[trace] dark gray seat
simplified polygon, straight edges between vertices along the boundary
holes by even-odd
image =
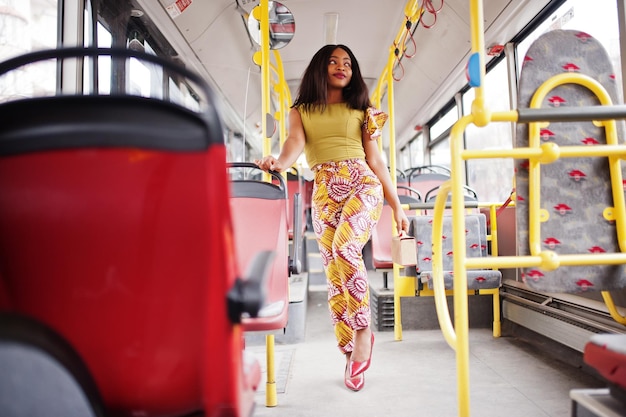
[[[409,233],[416,238],[418,264],[417,271],[421,283],[433,289],[432,248],[432,216],[416,216],[411,219],[411,227]],[[466,229],[466,257],[483,257],[488,255],[486,218],[484,214],[479,213],[465,215]],[[443,222],[443,243],[442,247],[444,284],[446,290],[453,289],[453,257],[452,218],[445,215]],[[467,285],[470,290],[492,289],[500,287],[502,276],[500,271],[487,269],[475,270],[467,269]]]

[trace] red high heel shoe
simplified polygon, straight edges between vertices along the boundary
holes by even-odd
[[[371,360],[374,342],[374,333],[371,333],[371,346],[369,358],[365,361],[361,362],[349,360],[349,366],[350,374],[353,378],[361,374],[367,370],[371,364]]]
[[[364,374],[356,375],[358,376],[352,377],[349,373],[349,368],[347,363],[344,374],[344,382],[347,388],[353,391],[359,391],[363,388],[364,384]]]

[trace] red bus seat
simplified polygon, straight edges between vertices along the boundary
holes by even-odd
[[[410,168],[405,171],[405,176],[410,187],[417,189],[423,197],[424,202],[425,200],[426,193],[439,186],[444,182],[450,179],[450,170],[446,167],[435,165],[426,165],[424,166],[414,167]]]
[[[424,196],[430,191],[440,186],[444,182],[450,179],[449,175],[442,174],[436,173],[426,173],[410,177],[409,178],[409,186],[417,190]]]
[[[411,167],[403,171],[403,176],[408,178],[426,173],[437,173],[446,175],[450,176],[451,172],[449,168],[445,166],[434,164],[429,165],[424,165],[415,167]]]
[[[477,202],[479,199],[476,191],[467,185],[463,185],[464,199],[466,201],[473,201]],[[436,198],[439,191],[440,184],[427,192],[424,197],[425,202],[434,202]],[[451,201],[452,195],[448,193],[447,201]]]
[[[243,356],[243,334],[236,320],[244,313],[252,313],[262,303],[257,294],[240,291],[252,309],[229,301],[229,295],[239,281],[229,206],[224,196],[229,194],[222,124],[210,89],[197,75],[157,57],[128,50],[102,50],[75,48],[34,53],[0,64],[0,74],[31,61],[99,54],[127,58],[134,56],[159,65],[188,79],[196,88],[206,109],[199,114],[169,102],[147,98],[126,96],[65,96],[24,99],[0,104],[3,122],[0,126],[0,293],[0,347],[16,346],[23,352],[35,352],[65,369],[80,386],[94,415],[182,416],[197,413],[215,416],[251,416],[260,368]],[[0,387],[21,390],[13,382],[30,377],[28,368],[17,368],[21,378],[0,371]],[[29,404],[45,396],[29,391],[25,396]],[[7,349],[0,349],[0,362]],[[20,388],[31,390],[35,383]],[[30,375],[35,382],[41,375]]]
[[[230,202],[239,268],[246,269],[255,255],[260,251],[269,250],[274,251],[276,255],[273,261],[267,287],[266,302],[257,318],[245,318],[243,321],[245,329],[251,331],[283,329],[287,323],[289,274],[289,266],[286,199],[287,195],[285,190],[271,183],[260,181],[244,181],[236,180],[231,182],[231,195]]]
[[[385,200],[380,219],[372,231],[371,238],[372,264],[375,269],[383,271],[383,288],[388,289],[388,273],[393,267],[393,263],[391,253],[391,242],[394,234],[392,217],[394,212]],[[421,197],[418,191],[406,186],[398,185],[398,196],[402,204],[408,204],[421,202]],[[410,210],[405,210],[407,215],[411,215]]]
[[[463,185],[463,192],[464,200],[466,203],[466,213],[479,213],[480,209],[477,207],[479,199],[476,191],[467,185]],[[439,192],[440,186],[436,186],[427,192],[424,197],[424,202],[434,206],[437,196]],[[434,209],[428,208],[421,211],[425,215],[429,215],[434,214]],[[446,215],[451,215],[453,211],[449,208],[447,208],[442,212]],[[446,200],[449,205],[452,200],[452,194],[449,193]],[[473,202],[472,207],[469,206],[468,202]]]
[[[231,210],[233,217],[238,262],[240,268],[247,268],[254,254],[269,250],[274,251],[275,255],[268,278],[266,302],[257,317],[244,318],[242,322],[246,331],[261,331],[269,334],[266,338],[267,358],[267,383],[266,406],[276,406],[276,389],[274,371],[274,338],[270,332],[286,328],[288,319],[289,295],[289,278],[292,273],[299,273],[300,269],[299,253],[301,236],[298,232],[300,223],[296,217],[292,250],[293,255],[289,256],[288,213],[288,194],[286,184],[281,174],[274,172],[270,173],[271,181],[263,181],[249,178],[246,170],[260,171],[256,164],[241,162],[232,162],[227,165],[231,176]],[[299,194],[295,193],[295,211],[300,209]]]
[[[292,167],[287,173],[287,184],[289,205],[288,216],[288,222],[289,238],[293,240],[294,232],[294,219],[298,212],[300,219],[300,236],[304,236],[306,229],[306,213],[303,200],[300,201],[299,209],[296,205],[296,194],[300,195],[300,198],[304,197],[305,189],[305,184],[304,179],[296,168]]]
[[[626,392],[626,334],[596,334],[591,337],[584,350],[584,362],[594,368],[603,378]]]
[[[306,185],[304,178],[296,167],[291,167],[287,174],[287,185],[289,206],[288,215],[288,228],[289,238],[293,245],[297,243],[294,240],[294,235],[299,237],[297,244],[301,251],[298,255],[299,260],[301,261],[300,272],[307,271],[308,267],[306,252],[307,238],[306,240],[307,218],[307,210],[305,206],[307,197],[305,193],[307,192]],[[297,233],[293,233],[296,226],[298,229]],[[310,195],[309,197],[309,205],[310,203]]]
[[[379,220],[372,232],[371,236],[372,252],[372,263],[375,269],[391,269],[393,266],[391,255],[391,240],[393,234],[392,227],[392,217],[393,213],[390,207],[386,203],[383,207],[381,215]]]

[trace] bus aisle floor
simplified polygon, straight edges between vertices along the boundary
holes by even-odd
[[[325,286],[319,283],[316,277],[318,265],[316,258],[312,255],[304,342],[276,345],[276,380],[279,405],[271,408],[265,407],[265,379],[256,395],[256,408],[252,417],[317,417],[334,415],[368,417],[457,416],[456,376],[455,353],[446,343],[440,330],[404,330],[402,341],[395,341],[393,331],[377,331],[371,368],[366,372],[365,387],[359,392],[352,392],[345,387],[343,381],[344,359],[337,349],[327,305]],[[483,417],[569,417],[571,412],[570,390],[577,388],[603,388],[603,383],[581,370],[536,352],[530,345],[511,337],[493,338],[489,328],[470,329],[471,415]],[[253,345],[248,347],[264,365],[264,346]],[[318,248],[313,240],[308,248]]]

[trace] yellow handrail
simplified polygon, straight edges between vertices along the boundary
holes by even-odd
[[[537,149],[541,147],[544,151],[540,158],[529,158],[529,236],[530,254],[535,255],[541,253],[540,230],[540,167],[542,163],[548,163],[556,160],[562,155],[574,155],[587,156],[592,155],[588,147],[560,148],[554,144],[541,145],[540,134],[541,123],[536,122],[529,125],[529,147]],[[598,156],[608,156],[613,198],[615,207],[611,214],[616,223],[619,246],[622,251],[626,251],[626,240],[625,207],[621,168],[620,163],[620,156],[624,156],[624,148],[619,152],[616,124],[615,120],[608,120],[597,123],[605,127],[607,144],[616,146],[608,151],[604,146],[600,146],[592,153]],[[539,108],[547,94],[559,85],[568,84],[576,84],[585,87],[595,94],[601,105],[613,105],[608,93],[600,83],[588,76],[577,73],[562,73],[554,76],[545,81],[536,91],[530,102],[530,108]]]
[[[275,121],[278,122],[279,140],[279,146],[281,149],[287,137],[287,121],[289,109],[291,105],[291,94],[287,83],[284,76],[284,69],[281,55],[279,51],[275,49],[272,50],[275,64],[270,63],[270,68],[275,76],[271,81],[273,91],[277,94],[276,103],[277,101],[277,107],[274,116]],[[287,179],[287,171],[282,171],[282,176]]]
[[[385,89],[383,88],[387,87],[387,102],[389,118],[387,124],[389,131],[389,160],[391,180],[394,186],[397,184],[396,169],[395,146],[395,122],[394,111],[393,70],[395,59],[403,55],[405,50],[404,39],[406,39],[407,34],[410,29],[406,23],[408,20],[412,25],[418,20],[422,10],[417,0],[408,0],[404,8],[406,21],[401,26],[391,47],[386,66],[379,77],[377,85],[372,94],[371,101],[380,108]],[[394,336],[395,340],[402,340],[402,334],[400,300],[402,293],[401,289],[405,287],[401,281],[400,276],[400,266],[394,263],[393,270],[394,294]],[[392,227],[391,234],[395,236],[396,230],[395,219],[392,218]],[[382,151],[382,137],[378,139],[379,149]],[[396,53],[399,44],[401,49]]]
[[[435,200],[432,228],[432,233],[433,237],[432,244],[432,265],[434,298],[438,320],[445,339],[450,347],[457,350],[457,338],[451,321],[446,298],[446,294],[443,275],[442,239],[443,229],[443,212],[446,200],[451,188],[451,181],[446,181],[440,187]]]
[[[273,88],[278,94],[278,107],[275,113],[275,118],[279,124],[279,141],[281,148],[286,139],[287,133],[286,124],[288,112],[291,104],[291,95],[289,87],[285,79],[282,58],[278,50],[272,50],[275,63],[275,65],[270,66],[279,79],[273,83]]]
[[[454,349],[456,353],[457,377],[457,392],[458,412],[460,417],[470,417],[469,378],[469,327],[467,297],[465,233],[453,233],[453,251],[455,255],[453,260],[454,304],[455,316],[454,329],[451,329],[449,314],[442,289],[443,281],[441,242],[444,203],[447,199],[448,192],[439,192],[436,198],[433,220],[433,278],[435,287],[437,314],[446,340]],[[479,77],[474,82],[475,95],[470,115],[463,117],[452,126],[450,138],[451,164],[451,177],[449,185],[452,195],[452,215],[453,231],[465,230],[463,183],[462,174],[464,170],[462,164],[463,132],[470,123],[480,126],[486,126],[491,120],[492,114],[485,106],[483,88],[483,81],[485,77],[484,52],[483,7],[482,0],[470,0],[470,19],[472,54],[479,59]]]
[[[481,126],[498,121],[518,122],[517,111],[491,112],[485,105],[482,88],[485,73],[482,7],[482,0],[470,0],[472,51],[479,59],[478,80],[474,80],[475,96],[470,115],[462,118],[452,127],[450,138],[451,166],[451,179],[443,186],[436,199],[433,223],[433,280],[438,319],[446,341],[456,352],[459,417],[468,417],[470,413],[469,396],[469,362],[466,272],[468,268],[521,268],[533,266],[548,270],[570,265],[626,264],[626,253],[560,255],[548,250],[541,250],[540,239],[539,175],[541,164],[551,163],[562,157],[603,156],[608,158],[615,207],[605,209],[605,217],[616,222],[618,239],[621,251],[626,252],[626,215],[620,161],[626,157],[626,149],[618,144],[615,121],[609,120],[595,123],[605,127],[608,144],[591,148],[580,146],[559,147],[554,144],[541,144],[539,138],[539,122],[529,123],[529,147],[508,150],[480,151],[463,150],[463,132],[470,123]],[[529,159],[529,235],[531,256],[503,256],[483,258],[467,258],[465,250],[465,234],[460,232],[465,230],[463,187],[463,159],[504,158]],[[455,320],[453,329],[445,297],[442,264],[442,230],[444,204],[450,191],[452,195],[452,210],[454,266],[454,298]],[[596,94],[602,105],[612,105],[610,98],[602,86],[594,80],[583,75],[567,73],[554,76],[542,84],[533,97],[530,107],[538,108],[549,91],[561,84],[574,83],[586,87]],[[608,291],[603,291],[602,295],[612,317],[621,324],[626,324],[626,318],[619,313]]]
[[[601,293],[604,301],[610,313],[612,318],[617,322],[623,325],[626,325],[626,316],[620,314],[615,305],[612,297],[609,291],[602,291]]]
[[[455,349],[456,353],[458,404],[459,416],[465,417],[470,415],[469,390],[469,326],[467,298],[466,259],[466,248],[465,233],[453,233],[453,270],[454,308],[455,314],[454,329],[456,336]],[[463,191],[463,170],[461,155],[463,144],[463,132],[469,124],[475,122],[474,114],[461,118],[453,127],[451,131],[451,161],[452,223],[453,231],[465,230],[465,219],[464,208],[465,203]],[[433,227],[433,242],[441,240],[441,230],[436,238]],[[443,217],[443,209],[435,213],[434,217]],[[436,201],[441,199],[442,203],[447,199],[447,195],[438,196]],[[439,279],[443,282],[443,274]]]
[[[384,87],[393,84],[389,80],[391,75],[391,80],[393,80],[393,68],[396,57],[399,59],[404,53],[405,47],[403,40],[406,38],[409,28],[407,28],[406,21],[410,21],[412,27],[420,16],[423,10],[419,5],[418,0],[408,0],[405,6],[404,11],[406,20],[400,27],[392,45],[391,44],[387,63],[380,76],[376,87],[373,92],[372,98],[372,102],[380,102],[384,93]],[[395,54],[399,44],[401,49]]]

